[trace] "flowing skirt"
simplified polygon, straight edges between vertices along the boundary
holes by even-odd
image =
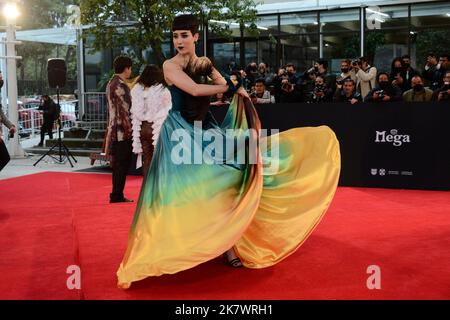
[[[261,127],[256,111],[250,101],[235,95],[223,122],[219,127],[210,114],[200,127],[185,121],[178,111],[172,109],[162,127],[148,174],[143,183],[129,236],[127,249],[117,274],[119,287],[126,288],[133,282],[152,276],[171,274],[188,269],[219,256],[233,246],[246,268],[262,268],[272,266],[296,251],[318,224],[329,206],[336,190],[340,171],[340,157],[339,144],[333,131],[326,126],[297,128],[265,137],[261,137]],[[224,143],[213,144],[223,138]]]

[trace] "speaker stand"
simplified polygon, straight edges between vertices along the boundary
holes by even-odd
[[[78,162],[64,143],[61,138],[61,120],[60,115],[57,120],[58,136],[58,140],[45,154],[41,156],[41,158],[34,163],[33,166],[36,166],[46,155],[52,158],[60,164],[65,163],[66,158],[68,160],[72,168],[75,166],[72,164],[71,157],[76,164]],[[59,86],[57,86],[57,105],[60,109],[59,90]],[[50,153],[55,149],[59,150],[58,157],[56,157]],[[60,112],[61,114],[61,109]]]

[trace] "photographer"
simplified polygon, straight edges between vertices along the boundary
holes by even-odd
[[[258,67],[256,63],[257,62],[252,62],[246,67],[245,72],[246,76],[244,80],[246,90],[249,91],[251,90],[255,83],[255,81],[258,77]]]
[[[441,88],[443,85],[443,81],[447,71],[450,71],[450,64],[449,55],[447,54],[441,54],[439,60],[439,62],[437,66],[433,77],[433,81],[431,86],[430,89],[435,90]]]
[[[316,75],[315,85],[312,92],[310,94],[310,98],[308,102],[312,103],[329,102],[332,100],[333,90],[327,86],[327,85],[324,78],[322,76],[318,75],[317,77]]]
[[[281,69],[277,78],[279,94],[280,98],[279,98],[281,103],[292,103],[301,102],[302,100],[301,90],[302,80],[296,73],[295,67],[292,63],[288,63],[285,70]],[[275,87],[277,90],[277,83]]]
[[[314,69],[317,70],[317,76],[321,76],[324,80],[327,87],[331,92],[331,96],[329,96],[330,100],[336,89],[336,76],[332,74],[328,73],[328,61],[324,59],[319,59],[315,64]]]
[[[16,130],[15,126],[9,121],[4,112],[1,103],[0,104],[0,171],[3,169],[10,160],[10,157],[4,141],[2,135],[3,131],[1,125],[4,124],[9,130],[9,136],[11,139],[16,131]],[[4,82],[2,78],[1,71],[0,73],[0,90],[3,86]]]
[[[45,133],[48,133],[50,139],[53,139],[53,127],[54,121],[59,118],[59,107],[47,94],[42,96],[41,104],[38,109],[39,110],[43,111],[43,123],[41,129],[41,138],[40,142],[38,146],[42,147],[44,142],[45,137]]]
[[[403,84],[404,80],[403,79],[403,70],[404,72],[403,62],[401,58],[399,57],[395,57],[397,58],[394,58],[391,64],[391,69],[390,78],[392,81],[392,85],[400,88]]]
[[[366,97],[365,97],[364,101],[369,102],[390,102],[401,101],[402,97],[402,93],[399,87],[393,86],[392,85],[389,79],[389,75],[384,72],[380,72],[377,77],[378,86],[370,91]]]
[[[400,86],[402,92],[406,92],[412,88],[412,84],[411,82],[413,77],[420,74],[417,71],[411,67],[411,59],[409,55],[405,55],[401,56],[403,68],[402,77],[404,81],[403,82]]]
[[[430,52],[427,56],[427,61],[422,72],[422,76],[425,81],[425,84],[430,87],[432,87],[434,80],[434,75],[437,69],[438,61],[436,56],[434,53]]]
[[[432,100],[433,91],[429,89],[424,87],[424,84],[422,79],[421,76],[417,75],[411,79],[412,89],[409,90],[403,93],[403,100],[406,102],[428,102]]]
[[[333,99],[334,102],[348,102],[352,104],[359,103],[357,102],[362,102],[362,98],[360,94],[355,90],[356,86],[354,81],[350,78],[346,78],[344,81],[341,89],[336,90],[336,92]]]
[[[433,101],[444,102],[449,102],[450,100],[450,71],[447,71],[444,77],[444,83],[442,87],[436,90],[433,94],[432,99]]]
[[[357,78],[356,86],[357,90],[361,95],[365,102],[365,98],[368,94],[375,86],[375,82],[377,75],[377,69],[374,67],[369,65],[367,58],[361,57],[357,60],[352,61],[352,66],[356,74],[356,80]]]
[[[264,104],[275,103],[275,100],[273,96],[271,96],[270,92],[266,90],[265,82],[266,81],[262,78],[255,80],[255,88],[254,92],[251,93],[250,97],[253,104]]]
[[[341,61],[341,72],[340,76],[336,79],[336,86],[338,90],[341,90],[345,80],[350,79],[354,81],[356,84],[356,75],[352,67],[351,66],[351,62],[347,59]]]

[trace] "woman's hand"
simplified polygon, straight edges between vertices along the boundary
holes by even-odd
[[[249,95],[246,90],[242,87],[240,87],[237,91],[236,93],[240,96],[245,98],[249,98],[250,99]]]

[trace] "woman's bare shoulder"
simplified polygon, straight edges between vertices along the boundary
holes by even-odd
[[[181,67],[179,59],[178,60],[176,56],[172,58],[164,61],[163,66],[163,68],[167,68],[174,69],[172,68],[181,69]]]

